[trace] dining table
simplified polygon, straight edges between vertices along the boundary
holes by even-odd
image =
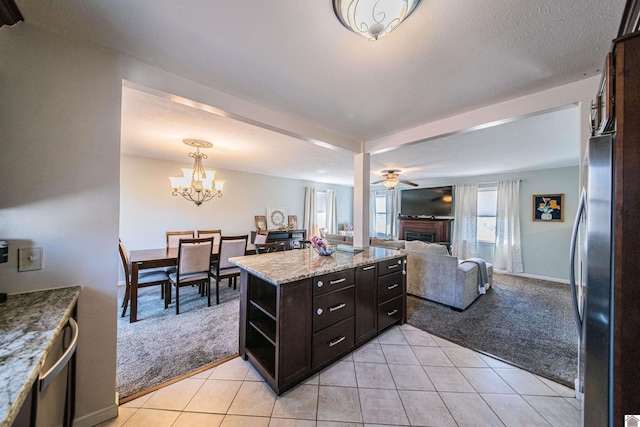
[[[130,251],[129,257],[131,264],[131,281],[130,304],[130,323],[137,322],[138,286],[139,270],[172,267],[177,265],[178,247],[166,248],[144,249]],[[219,250],[219,244],[213,244],[212,251],[213,259],[217,261]],[[250,254],[254,253],[253,244],[247,244],[246,254]]]

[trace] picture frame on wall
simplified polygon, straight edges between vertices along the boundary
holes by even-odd
[[[271,208],[267,207],[267,224],[268,230],[279,230],[288,228],[287,220],[288,221],[287,209],[283,207],[275,208]]]
[[[541,195],[533,195],[533,221],[554,222],[564,222],[564,194],[543,194]]]
[[[292,230],[294,230],[298,229],[297,216],[295,215],[289,215],[288,218],[288,228]]]
[[[255,217],[254,215],[255,225],[256,231],[266,231],[267,229],[267,223],[266,216],[262,215],[256,215]]]

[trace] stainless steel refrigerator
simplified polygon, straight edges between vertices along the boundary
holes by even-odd
[[[614,255],[613,251],[614,213],[614,163],[615,133],[590,137],[583,167],[582,192],[572,236],[570,270],[570,277],[576,322],[580,339],[578,378],[576,382],[576,394],[582,401],[583,426],[613,426],[613,265]]]

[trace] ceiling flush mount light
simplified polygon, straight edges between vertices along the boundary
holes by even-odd
[[[208,159],[207,155],[200,152],[200,148],[211,148],[213,145],[209,142],[197,139],[184,139],[183,143],[197,149],[195,153],[189,153],[189,157],[194,158],[194,164],[192,169],[182,167],[183,177],[170,177],[171,184],[174,196],[181,195],[186,199],[193,202],[198,206],[205,202],[217,197],[222,197],[223,186],[225,181],[221,180],[214,180],[215,176],[215,171],[211,170],[205,170],[202,163],[202,159]]]
[[[350,30],[372,41],[377,40],[392,31],[411,14],[421,0],[333,0],[333,5],[335,14],[343,25]]]

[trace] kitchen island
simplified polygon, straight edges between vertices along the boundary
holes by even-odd
[[[15,423],[22,426],[25,421],[21,416],[29,416],[30,393],[39,393],[34,387],[56,340],[75,313],[77,301],[80,293],[81,286],[75,286],[20,294],[9,295],[7,301],[0,304],[0,427],[10,426]],[[25,406],[25,413],[20,411]]]
[[[239,354],[250,362],[277,394],[282,393],[339,359],[392,325],[406,322],[406,256],[400,251],[376,247],[369,247],[358,253],[336,252],[330,256],[319,256],[312,248],[233,258],[229,261],[241,268],[240,298]]]

